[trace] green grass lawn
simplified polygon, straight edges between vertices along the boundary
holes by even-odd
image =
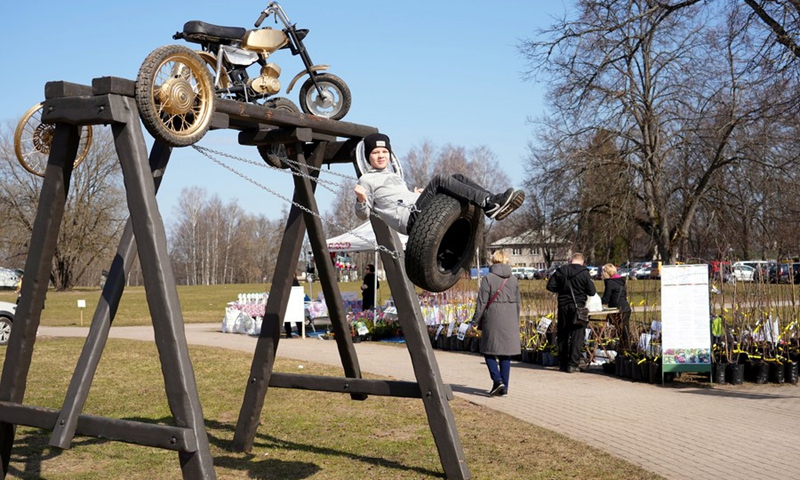
[[[217,474],[220,479],[414,479],[443,478],[443,472],[421,400],[371,396],[367,401],[352,401],[348,395],[274,388],[268,391],[253,449],[248,453],[233,452],[230,448],[251,361],[251,354],[206,347],[189,346]],[[457,398],[451,403],[468,465],[475,479],[653,479],[657,476],[586,445],[481,406]],[[50,432],[26,427],[18,427],[7,479],[182,479],[176,452],[78,436],[68,451],[48,446]],[[173,425],[167,402],[155,344],[112,339],[108,342],[83,413],[95,415]],[[24,403],[59,410],[84,340],[43,338],[37,339]],[[303,362],[303,373],[341,376],[339,369]],[[274,371],[298,372],[298,362],[277,358]],[[0,349],[0,361],[5,359],[6,348]]]

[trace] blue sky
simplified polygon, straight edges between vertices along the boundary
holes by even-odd
[[[311,30],[305,43],[314,63],[331,64],[330,72],[344,79],[352,91],[353,105],[345,120],[377,127],[389,135],[399,156],[428,139],[439,147],[448,143],[468,148],[486,145],[495,153],[504,172],[519,186],[524,178],[523,160],[534,131],[526,119],[543,114],[543,85],[521,80],[525,64],[517,49],[520,40],[532,36],[537,28],[547,26],[568,7],[568,0],[450,1],[418,1],[392,2],[360,0],[286,0],[281,3],[291,20],[300,27]],[[166,44],[192,45],[171,38],[189,19],[249,29],[267,2],[157,1],[116,2],[75,0],[71,2],[11,2],[3,8],[0,29],[11,42],[8,47],[11,58],[6,75],[0,76],[0,120],[15,123],[28,108],[43,99],[45,82],[59,80],[89,85],[94,77],[115,76],[134,79],[143,60],[153,49]],[[181,189],[199,185],[227,202],[235,198],[246,211],[276,218],[287,203],[210,162],[190,148],[175,149],[158,197],[161,212],[169,229]],[[198,144],[258,160],[256,149],[237,146],[235,131],[212,131]],[[291,196],[291,179],[284,173],[230,164],[286,196]],[[303,67],[299,59],[282,50],[271,57],[282,67],[284,86]],[[323,212],[332,196],[323,192],[317,196]],[[353,167],[337,166],[335,170],[350,174]],[[288,97],[297,104],[297,86]]]

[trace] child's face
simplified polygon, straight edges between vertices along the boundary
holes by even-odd
[[[373,149],[369,156],[369,162],[372,167],[376,169],[381,170],[385,169],[388,165],[389,161],[389,150],[383,147],[378,147]]]

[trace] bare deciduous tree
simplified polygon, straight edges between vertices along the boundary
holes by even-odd
[[[540,120],[543,127],[540,146],[531,152],[531,187],[549,197],[547,215],[556,223],[575,226],[591,212],[611,214],[606,194],[587,195],[592,180],[609,175],[610,167],[628,187],[635,206],[624,211],[633,213],[635,223],[653,240],[662,259],[673,264],[681,255],[702,202],[714,183],[730,165],[770,159],[752,157],[753,145],[763,145],[767,139],[758,136],[760,125],[782,125],[796,97],[785,89],[794,79],[753,62],[754,50],[748,43],[748,31],[742,29],[742,11],[736,7],[716,9],[690,1],[671,4],[642,0],[580,1],[575,19],[565,20],[540,33],[544,39],[522,42],[520,51],[530,60],[532,78],[543,73],[551,82],[549,91],[553,114]],[[592,144],[600,134],[610,136],[619,154],[609,157],[592,151]]]
[[[95,126],[93,143],[85,159],[73,172],[63,220],[61,225],[50,277],[51,281],[57,290],[67,290],[78,284],[98,285],[102,268],[108,265],[118,243],[118,238],[127,216],[122,188],[121,174],[112,137],[108,129]],[[24,266],[37,207],[42,179],[27,172],[18,162],[13,150],[13,128],[7,124],[2,133],[0,172],[4,188],[0,194],[0,221],[5,226],[0,232],[0,242],[8,255],[5,260],[18,267]]]

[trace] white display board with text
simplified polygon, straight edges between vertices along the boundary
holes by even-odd
[[[708,265],[664,265],[661,272],[662,355],[662,372],[695,371],[711,371],[711,361],[710,303]]]

